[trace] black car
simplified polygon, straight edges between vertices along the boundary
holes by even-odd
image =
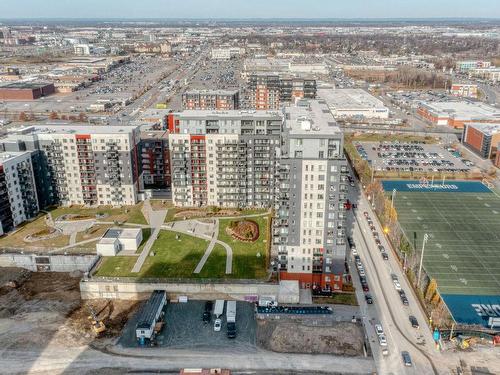
[[[352,238],[353,237],[348,236],[347,239],[350,247],[353,247],[354,243],[354,242]]]
[[[404,297],[406,297],[405,292],[403,289],[399,290],[398,292],[401,298]]]
[[[213,302],[211,301],[207,301],[205,304],[204,310],[202,318],[203,322],[206,324],[210,323],[211,319],[211,313],[213,306]]]
[[[405,366],[410,367],[412,366],[412,363],[411,358],[408,352],[407,351],[403,351],[402,353],[401,351],[403,361]]]
[[[365,299],[368,305],[369,304],[373,304],[373,299],[371,295],[369,294],[365,294]]]
[[[382,255],[383,260],[388,260],[388,254],[385,252],[383,252]]]
[[[409,304],[409,302],[406,296],[401,296],[401,300],[403,304],[403,305],[408,306]]]
[[[419,324],[418,321],[415,316],[411,315],[409,317],[410,324],[411,322],[412,327],[417,329],[419,328]]]
[[[227,337],[230,338],[236,338],[236,324],[233,322],[228,322],[227,325]]]

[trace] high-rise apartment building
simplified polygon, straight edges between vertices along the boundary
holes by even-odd
[[[34,217],[38,213],[39,209],[37,198],[35,182],[30,154],[29,152],[0,152],[0,234],[7,232],[24,221]]]
[[[171,183],[170,152],[168,138],[168,132],[164,131],[149,130],[140,133],[141,140],[139,146],[140,150],[139,152],[141,172],[145,188],[169,188]]]
[[[64,205],[71,205],[75,204],[92,206],[103,205],[131,205],[137,203],[138,193],[142,188],[142,180],[139,175],[138,156],[139,128],[135,126],[90,126],[61,124],[32,126],[12,133],[0,141],[3,151],[30,151],[37,165],[37,186],[46,190],[49,195],[47,201]]]
[[[337,126],[326,104],[318,101],[300,101],[298,106],[286,107],[279,162],[279,172],[278,192],[275,205],[275,218],[273,232],[273,244],[278,248],[280,279],[300,280],[301,287],[311,287],[315,285],[334,290],[341,290],[345,265],[345,220],[344,203],[347,198],[347,163],[343,153],[343,134]]]
[[[211,205],[231,207],[272,207],[274,196],[277,151],[279,147],[282,118],[280,113],[264,111],[225,111],[221,112],[205,111],[185,111],[172,115],[169,124],[170,133],[169,137],[171,161],[172,185],[172,198],[176,206],[196,206]]]
[[[239,108],[239,90],[192,90],[185,92],[182,96],[182,103],[183,109],[190,110],[233,110]]]
[[[290,103],[296,98],[303,98],[314,99],[316,96],[316,80],[277,74],[267,73],[261,74],[257,73],[249,74],[246,91],[245,100],[245,106],[251,109],[262,110],[278,110],[283,103]]]

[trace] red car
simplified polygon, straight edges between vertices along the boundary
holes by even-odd
[[[367,283],[363,283],[362,286],[362,288],[364,292],[368,292],[369,290],[369,288]]]

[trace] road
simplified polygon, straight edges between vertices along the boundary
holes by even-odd
[[[403,274],[394,254],[388,250],[389,260],[384,262],[377,247],[363,212],[367,211],[374,222],[380,237],[382,245],[387,249],[391,249],[382,234],[382,229],[376,220],[366,197],[356,188],[352,188],[350,195],[351,202],[357,202],[358,206],[349,217],[349,224],[352,229],[352,235],[365,270],[371,294],[374,300],[374,305],[368,305],[365,300],[352,256],[349,259],[349,266],[353,275],[353,281],[357,291],[357,295],[366,330],[372,349],[374,360],[380,374],[437,374],[446,373],[447,368],[440,368],[441,355],[434,345],[431,332],[427,325],[427,319]],[[376,323],[382,323],[388,342],[389,356],[383,357],[374,328]],[[409,301],[409,306],[403,305],[391,279],[391,274],[396,274]],[[413,361],[413,367],[404,367],[400,351],[408,351]],[[409,315],[415,316],[420,324],[419,330],[412,328],[409,319]],[[433,364],[437,369],[433,370]]]

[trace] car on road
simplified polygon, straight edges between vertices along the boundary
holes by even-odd
[[[220,320],[219,318],[214,321],[214,331],[219,332],[221,329],[222,325],[221,318]]]
[[[398,280],[394,280],[393,282],[394,286],[397,291],[401,290],[401,286]]]
[[[384,252],[385,252],[385,247],[382,245],[378,245],[378,247],[379,251]]]
[[[355,186],[354,180],[353,182],[351,179],[350,184],[350,186],[353,187]]]
[[[365,282],[366,283],[362,283],[362,288],[364,292],[368,292],[369,290],[368,284]]]
[[[358,269],[359,275],[362,276],[366,276],[366,272],[365,274],[364,267],[363,269],[362,267]]]
[[[419,328],[419,324],[418,321],[415,316],[411,315],[409,317],[410,324],[411,322],[412,327],[417,329]]]
[[[381,324],[375,324],[374,328],[377,335],[383,335],[384,333],[383,328]]]
[[[369,294],[365,294],[365,299],[368,305],[369,304],[373,304],[373,299],[371,295]]]
[[[363,214],[367,219],[369,216],[368,212],[366,211],[364,211]]]
[[[387,342],[386,337],[382,334],[378,336],[380,346],[387,346]]]
[[[412,365],[412,363],[410,355],[407,351],[402,351],[401,353],[404,365],[408,367],[411,367]]]
[[[388,260],[388,254],[384,252],[381,253],[382,255],[383,260]]]
[[[354,246],[354,242],[352,238],[353,237],[348,236],[347,238],[349,246],[352,247]]]
[[[379,244],[380,246],[381,242],[379,238],[375,238],[375,242],[378,246]]]
[[[404,295],[402,296],[400,296],[401,302],[404,304],[402,305],[408,306],[409,304],[409,302],[406,296]]]
[[[351,250],[353,255],[357,255],[358,253],[356,248],[355,247],[351,248]]]

